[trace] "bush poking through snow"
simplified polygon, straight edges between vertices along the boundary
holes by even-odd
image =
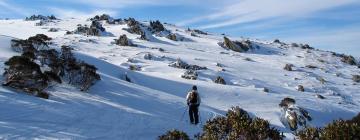
[[[298,85],[297,88],[298,91],[303,92],[305,91],[304,86],[300,85]]]
[[[354,82],[358,82],[359,84],[360,80],[360,75],[354,75],[353,74],[352,79]]]
[[[226,85],[226,83],[224,79],[221,77],[219,76],[218,75],[214,81],[215,83],[220,84]]]
[[[291,71],[292,71],[292,69],[293,65],[291,64],[286,64],[284,68],[284,70]]]
[[[319,128],[309,127],[299,132],[298,137],[301,140],[320,140],[320,134],[318,133],[322,130]]]
[[[157,138],[160,140],[190,140],[189,136],[184,132],[177,130],[170,130],[172,131],[167,131],[166,134],[162,135]]]
[[[118,38],[120,39],[115,39],[115,44],[119,45],[120,46],[134,46],[134,44],[129,40],[125,34],[122,35]]]
[[[198,76],[197,72],[194,70],[186,70],[184,74],[180,76],[185,79],[196,80]]]
[[[141,67],[139,66],[134,65],[130,65],[129,68],[130,70],[135,71],[141,71]]]
[[[325,127],[321,128],[308,127],[308,128],[302,131],[300,131],[298,137],[302,140],[312,140],[316,139],[325,140],[339,139],[350,140],[356,140],[360,139],[360,127],[359,118],[360,114],[356,115],[353,119],[345,121],[346,120],[335,120],[331,123],[327,124]]]
[[[213,119],[207,121],[203,128],[203,133],[199,137],[200,140],[221,140],[228,139],[232,140],[243,139],[257,139],[261,140],[266,139],[278,140],[282,139],[279,131],[274,128],[270,126],[269,122],[265,120],[260,118],[256,118],[252,119],[246,111],[238,107],[233,107],[227,112],[226,117],[217,117]]]
[[[40,67],[39,65],[32,61],[28,58],[23,56],[13,56],[7,61],[5,63],[6,66],[4,76],[5,81],[2,86],[7,86],[24,91],[31,94],[35,95],[38,93],[43,91],[48,85],[48,78],[41,72]]]

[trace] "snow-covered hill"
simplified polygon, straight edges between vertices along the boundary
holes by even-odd
[[[172,41],[167,38],[152,34],[149,41],[139,39],[140,35],[130,33],[122,28],[128,28],[126,24],[111,25],[104,23],[105,30],[112,35],[105,36],[88,36],[76,34],[65,35],[67,31],[74,31],[79,23],[90,25],[91,21],[80,19],[72,18],[60,20],[41,26],[35,26],[38,21],[10,20],[0,20],[0,73],[4,73],[4,62],[11,57],[20,54],[13,51],[10,46],[10,40],[15,38],[26,39],[37,34],[44,34],[53,38],[51,47],[57,49],[64,44],[72,47],[77,58],[97,67],[101,78],[87,93],[81,92],[68,84],[59,84],[48,89],[50,96],[48,100],[30,96],[4,86],[0,86],[0,139],[96,139],[155,139],[166,131],[174,128],[185,131],[191,136],[201,131],[201,127],[190,125],[187,118],[185,97],[192,85],[197,85],[202,99],[200,110],[202,125],[208,119],[224,114],[231,106],[239,106],[253,115],[267,120],[280,131],[284,132],[289,140],[293,137],[289,130],[281,123],[279,103],[285,97],[290,97],[296,99],[297,104],[309,111],[313,118],[311,125],[322,126],[338,118],[349,119],[360,111],[360,85],[351,79],[353,75],[360,75],[360,69],[356,66],[343,63],[340,58],[327,51],[304,49],[270,41],[249,39],[258,47],[245,53],[236,52],[222,48],[217,44],[223,41],[223,36],[219,35],[192,34],[186,29],[164,23],[166,29],[185,39],[181,41]],[[207,69],[198,71],[198,80],[188,80],[180,77],[186,70],[168,66],[179,58],[186,63],[207,67]],[[124,33],[137,47],[118,46],[112,42]],[[217,84],[212,81],[218,76],[224,77],[227,85]],[[286,71],[282,68],[287,64],[294,64],[293,71]],[[132,71],[128,69],[130,65],[141,67],[141,71]],[[301,92],[296,89],[299,84],[305,86],[305,92]],[[58,28],[58,32],[49,32],[49,28]],[[132,83],[123,80],[126,74]],[[246,40],[246,38],[230,38],[234,40]],[[325,99],[316,98],[318,94],[324,96]],[[152,55],[152,59],[147,59],[148,55]],[[309,64],[317,68],[308,68]],[[324,84],[318,79],[325,79]],[[270,92],[264,92],[265,87]],[[142,23],[148,25],[149,21]]]

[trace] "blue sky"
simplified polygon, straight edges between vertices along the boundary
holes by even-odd
[[[224,1],[216,0],[0,0],[0,18],[22,18],[34,14],[53,14],[59,17],[89,17],[96,14],[107,13],[115,17],[133,17],[139,20],[154,20],[158,19],[164,22],[172,23],[180,26],[200,29],[216,33],[224,33],[230,36],[239,36],[262,39],[271,40],[278,38],[283,41],[290,42],[307,43],[316,48],[354,55],[360,58],[360,0],[222,0]]]

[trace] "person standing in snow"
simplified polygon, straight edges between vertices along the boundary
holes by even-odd
[[[187,104],[189,107],[189,115],[191,124],[195,124],[195,125],[199,123],[199,118],[198,109],[201,102],[201,100],[198,92],[197,91],[197,86],[194,85],[192,88],[193,89],[189,92],[188,93],[186,97],[187,103]]]

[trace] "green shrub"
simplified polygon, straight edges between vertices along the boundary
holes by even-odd
[[[201,140],[216,140],[227,139],[231,140],[244,139],[257,139],[261,140],[266,139],[272,139],[277,140],[282,138],[279,131],[273,128],[271,128],[269,122],[263,119],[259,118],[252,119],[247,112],[239,107],[233,107],[227,113],[226,117],[219,117],[212,120],[207,121],[203,129],[203,134],[198,138]]]
[[[347,121],[340,119],[341,120],[336,120],[322,128],[316,128],[310,127],[302,131],[300,131],[298,137],[302,140],[312,140],[316,139],[325,140],[335,140],[339,139],[346,140],[359,140],[360,138],[360,125],[359,123],[360,113],[352,119]]]
[[[177,130],[170,130],[172,131],[167,131],[166,134],[162,135],[157,138],[160,140],[189,140],[189,136],[184,132]]]

